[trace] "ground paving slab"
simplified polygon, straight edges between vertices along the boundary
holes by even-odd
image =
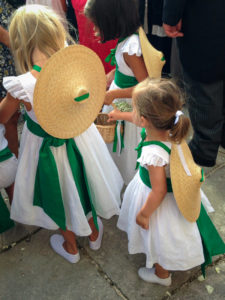
[[[20,224],[0,236],[0,300],[7,300],[66,299],[70,300],[97,299],[128,299],[132,300],[141,299],[214,299],[225,299],[225,256],[218,256],[214,258],[212,265],[207,268],[205,281],[199,281],[200,271],[199,267],[186,272],[172,272],[172,278],[173,282],[171,288],[147,283],[138,278],[137,272],[138,268],[145,265],[145,258],[144,254],[129,255],[127,248],[127,235],[116,228],[117,216],[104,221],[104,234],[101,250],[93,251],[89,247],[87,238],[78,238],[81,257],[80,263],[72,265],[53,252],[49,244],[49,237],[54,232],[32,226],[25,226]],[[215,213],[209,214],[225,242],[225,149],[220,149],[216,166],[212,168],[205,168],[206,180],[203,189],[215,209]]]

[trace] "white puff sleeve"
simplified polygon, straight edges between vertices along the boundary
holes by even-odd
[[[149,166],[151,165],[157,167],[157,166],[160,167],[166,166],[169,162],[169,155],[165,150],[158,146],[154,145],[150,146],[146,146],[142,148],[142,152],[141,157],[137,160],[140,164],[142,166]]]
[[[20,77],[13,76],[3,77],[3,85],[4,87],[11,95],[13,97],[20,100],[25,100],[23,101],[29,102],[29,98],[27,93],[24,88],[19,78]]]
[[[122,53],[128,53],[128,55],[132,55],[141,56],[142,54],[140,42],[139,36],[135,34],[134,34],[131,36],[126,40],[125,40],[124,44],[121,49]]]

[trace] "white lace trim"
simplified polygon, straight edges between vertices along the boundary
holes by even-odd
[[[11,94],[11,96],[17,99],[23,100],[30,103],[29,98],[20,81],[18,77],[14,76],[3,77],[3,85],[6,90]]]
[[[125,39],[124,44],[121,49],[122,53],[128,53],[128,55],[132,55],[136,54],[136,56],[141,56],[142,54],[140,42],[138,35],[136,35],[134,34],[126,40]]]
[[[147,153],[147,154],[142,156],[137,160],[140,164],[142,166],[151,165],[157,167],[155,166],[162,167],[168,164],[168,162],[166,160],[159,156],[155,154],[153,156],[151,153]]]
[[[150,145],[142,148],[142,152],[141,156],[138,160],[138,161],[141,165],[142,166],[150,165],[157,166],[161,167],[166,165],[169,164],[170,156],[163,148],[157,145]]]

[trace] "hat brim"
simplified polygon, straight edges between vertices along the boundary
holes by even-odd
[[[66,139],[78,136],[86,130],[93,123],[103,104],[106,90],[106,78],[104,68],[100,59],[94,52],[85,46],[78,45],[74,45],[65,48],[55,53],[47,62],[42,69],[36,83],[34,94],[34,112],[41,127],[49,134],[58,138]],[[84,101],[77,102],[73,99],[77,96],[80,89],[88,90],[89,98]]]
[[[142,53],[147,71],[150,78],[159,78],[161,77],[162,69],[165,63],[165,61],[163,53],[154,48],[149,41],[142,27],[140,27],[139,30],[139,35]]]
[[[200,213],[201,201],[201,196],[200,191],[202,174],[201,173],[201,169],[194,161],[190,150],[187,144],[183,141],[180,145],[173,144],[171,149],[170,166],[171,178],[173,191],[176,202],[179,209],[183,216],[190,222],[195,222],[198,218]]]

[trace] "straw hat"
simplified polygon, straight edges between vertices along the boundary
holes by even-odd
[[[183,216],[190,222],[195,222],[198,218],[200,213],[201,201],[200,188],[203,180],[202,177],[202,172],[200,166],[196,165],[194,161],[190,150],[188,146],[184,140],[181,144],[172,144],[171,154],[170,159],[170,167],[172,186],[175,199],[178,207]]]
[[[42,69],[36,83],[34,94],[34,108],[35,114],[40,125],[47,133],[55,137],[65,139],[71,138],[79,135],[87,129],[93,122],[97,116],[103,104],[106,90],[106,78],[104,68],[100,59],[94,52],[85,46],[78,45],[74,45],[65,48],[55,53],[47,62]]]
[[[143,56],[147,71],[150,78],[159,78],[161,77],[162,69],[165,63],[165,59],[164,58],[163,53],[154,48],[150,43],[142,27],[140,27],[139,30],[139,35],[141,46]]]

